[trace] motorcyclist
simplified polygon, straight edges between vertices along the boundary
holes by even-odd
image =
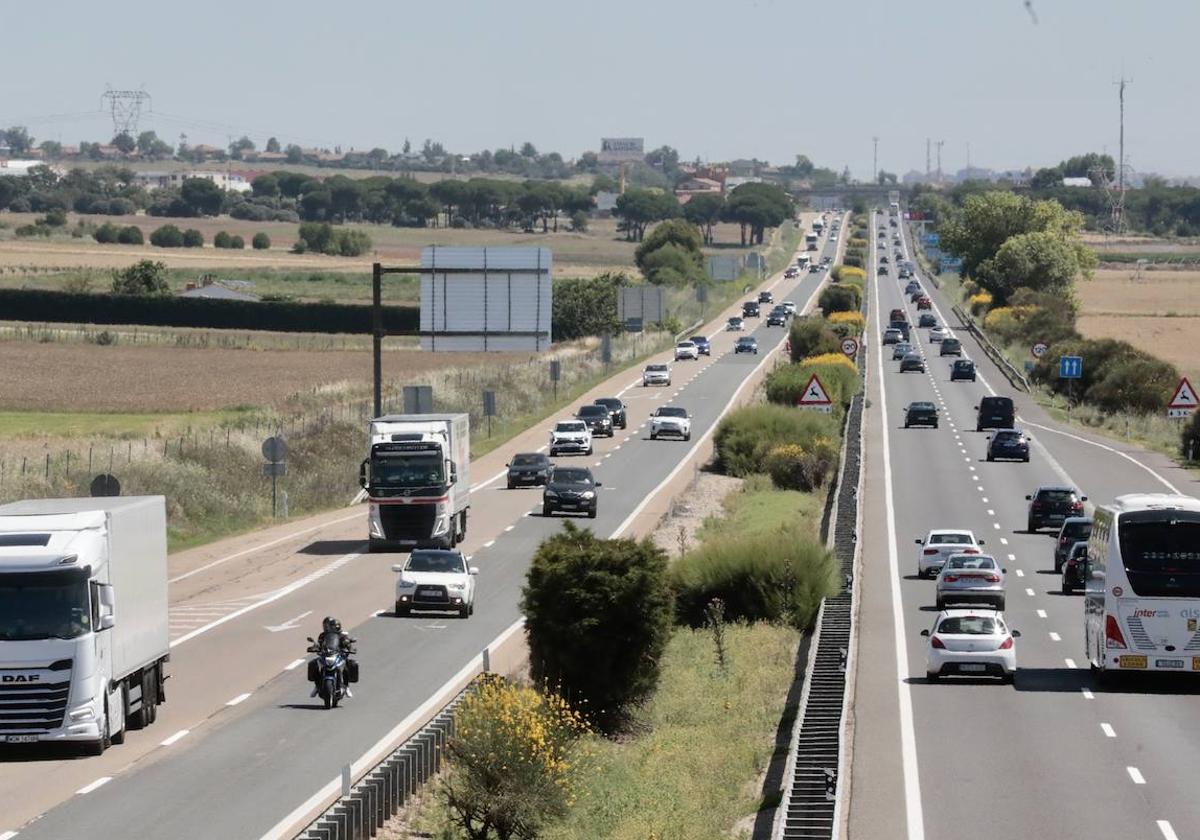
[[[310,648],[311,652],[320,652],[322,646],[327,646],[327,638],[329,634],[336,634],[338,650],[345,656],[348,663],[352,654],[357,652],[353,645],[356,640],[343,632],[340,621],[330,615],[323,619],[322,630],[318,642]],[[347,698],[353,695],[347,683],[344,687]],[[317,696],[319,687],[314,681],[314,687],[311,696]]]

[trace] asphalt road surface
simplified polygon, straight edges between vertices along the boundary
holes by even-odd
[[[1025,534],[1026,496],[1040,484],[1069,483],[1098,505],[1129,492],[1180,492],[1197,495],[1197,482],[1162,457],[1061,427],[1014,389],[952,315],[949,302],[922,276],[940,323],[950,325],[980,369],[978,382],[949,382],[950,357],[942,357],[925,329],[913,329],[914,342],[927,358],[927,373],[899,373],[890,346],[880,349],[882,323],[892,308],[903,307],[915,325],[917,311],[904,294],[890,241],[872,246],[891,257],[890,275],[873,279],[871,303],[864,526],[849,825],[850,837],[948,838],[1081,837],[1171,838],[1193,836],[1200,814],[1193,781],[1200,772],[1200,739],[1194,730],[1200,681],[1188,676],[1130,681],[1106,690],[1093,683],[1084,652],[1082,596],[1063,596],[1053,570],[1051,533]],[[1019,670],[1013,685],[949,677],[933,685],[925,681],[925,643],[919,632],[933,626],[934,582],[916,578],[917,538],[938,527],[970,528],[1007,570],[1007,620],[1024,635],[1016,642]],[[975,432],[975,408],[981,396],[995,393],[1015,397],[1019,423],[1035,439],[1030,463],[985,462],[986,433]],[[903,428],[903,407],[915,400],[933,400],[942,414],[939,429]],[[873,232],[887,216],[875,216]]]
[[[172,676],[158,722],[96,760],[44,753],[9,753],[0,768],[0,800],[8,826],[24,838],[164,837],[177,838],[258,838],[307,800],[346,765],[364,754],[518,618],[518,600],[528,561],[541,540],[561,527],[560,517],[542,518],[539,489],[506,490],[500,480],[502,465],[512,453],[544,446],[551,420],[473,465],[474,484],[468,537],[462,548],[480,568],[475,616],[467,620],[427,613],[401,619],[392,615],[396,555],[365,554],[365,513],[361,508],[336,512],[255,537],[251,547],[233,545],[172,559]],[[670,388],[641,388],[640,372],[626,371],[580,401],[617,392],[629,403],[629,430],[596,442],[593,457],[562,457],[559,462],[591,466],[602,484],[598,518],[581,523],[608,537],[629,525],[647,501],[703,439],[771,349],[782,343],[787,330],[765,327],[765,315],[745,332],[759,338],[759,356],[731,352],[737,334],[711,331],[713,356],[675,364]],[[327,712],[311,695],[303,667],[304,641],[325,614],[337,615],[357,638],[363,678],[343,707]],[[649,440],[647,418],[656,407],[668,403],[688,408],[693,416],[692,441]],[[773,279],[764,287],[804,308],[825,276],[805,273],[795,280]],[[831,257],[837,246],[824,242]]]

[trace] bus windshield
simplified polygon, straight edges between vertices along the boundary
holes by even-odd
[[[1129,522],[1123,519],[1119,527],[1121,555],[1133,594],[1144,597],[1200,597],[1200,521],[1158,520]]]

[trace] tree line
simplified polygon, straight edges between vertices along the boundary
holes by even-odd
[[[642,242],[648,225],[670,219],[683,218],[700,229],[704,244],[712,244],[714,225],[722,221],[740,225],[742,246],[763,244],[766,228],[777,226],[794,216],[794,204],[790,196],[780,187],[773,184],[752,182],[737,186],[728,196],[718,193],[703,193],[695,195],[682,206],[672,192],[640,188],[629,189],[618,197],[614,213],[621,221],[621,228],[629,241]]]

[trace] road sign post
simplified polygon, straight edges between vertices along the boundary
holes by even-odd
[[[553,385],[553,389],[554,399],[557,400],[557,389],[561,374],[561,360],[550,360],[549,367],[549,375]]]
[[[283,438],[278,436],[272,436],[263,441],[261,448],[262,453],[267,463],[263,465],[263,475],[272,477],[272,509],[273,517],[278,517],[278,502],[277,481],[280,476],[286,475],[286,466],[285,461],[288,448]]]
[[[496,391],[487,390],[483,392],[483,412],[487,419],[488,423],[488,438],[492,433],[492,417],[497,414],[496,401]]]

